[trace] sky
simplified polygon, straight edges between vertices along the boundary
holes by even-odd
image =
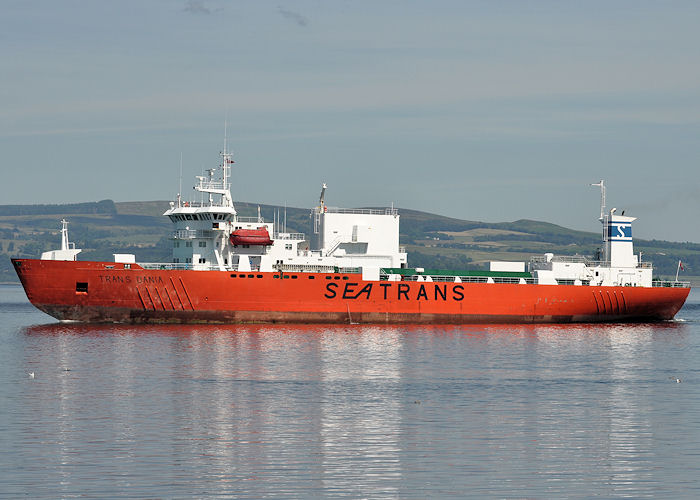
[[[343,207],[398,206],[470,220],[501,222],[532,218],[586,231],[599,231],[600,190],[589,185],[605,178],[608,205],[640,219],[634,223],[636,237],[700,242],[700,1],[354,1],[92,0],[3,0],[0,4],[0,156],[2,204],[67,203],[102,200],[129,201],[174,199],[179,190],[181,157],[183,196],[191,198],[195,175],[218,165],[225,136],[234,153],[233,200],[306,207],[317,204],[321,183],[327,183],[326,204]]]

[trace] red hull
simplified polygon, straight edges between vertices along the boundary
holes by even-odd
[[[41,310],[59,319],[89,322],[168,323],[275,323],[279,322],[316,323],[555,323],[671,320],[683,305],[689,293],[689,288],[601,287],[562,285],[363,281],[360,274],[279,273],[172,270],[146,270],[135,264],[129,269],[119,263],[14,259],[15,268],[31,303]]]

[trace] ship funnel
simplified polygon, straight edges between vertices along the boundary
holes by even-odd
[[[607,218],[605,230],[607,237],[607,254],[611,267],[636,267],[638,263],[638,257],[634,254],[632,232],[632,223],[637,218],[620,215],[614,215],[614,208],[609,218]]]

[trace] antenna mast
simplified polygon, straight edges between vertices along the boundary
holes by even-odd
[[[179,189],[177,197],[178,201],[178,207],[181,207],[181,203],[182,183],[183,161],[183,154],[181,151],[180,158],[180,170],[179,185]]]
[[[68,222],[65,218],[61,220],[62,225],[61,234],[61,250],[64,251],[69,250],[68,231]]]
[[[229,189],[228,182],[229,173],[230,165],[234,161],[230,159],[232,155],[228,153],[227,148],[227,116],[225,119],[224,144],[223,152],[221,154],[223,161],[222,167],[223,173],[223,189],[225,190]]]
[[[322,210],[323,210],[325,203],[325,192],[327,188],[327,185],[324,183],[322,183],[322,187],[319,201],[321,209]]]
[[[591,186],[600,187],[601,193],[601,199],[600,220],[603,221],[604,219],[605,214],[606,194],[606,190],[604,182],[605,181],[601,179],[599,183],[592,183]]]
[[[605,209],[606,199],[605,200],[606,193],[604,180],[601,179],[599,183],[594,183],[590,185],[593,186],[600,187],[601,193],[601,210],[599,219],[603,225],[602,231],[603,251],[603,260],[607,262],[610,258],[610,251],[608,237],[608,224],[609,216],[605,213]],[[609,214],[612,215],[612,212]]]

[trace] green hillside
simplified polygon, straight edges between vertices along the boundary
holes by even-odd
[[[83,251],[80,255],[81,260],[113,260],[112,253],[134,253],[140,262],[168,262],[171,256],[170,221],[161,214],[170,207],[168,201],[116,202],[104,200],[99,202],[58,205],[0,205],[0,282],[16,282],[17,278],[11,266],[10,257],[39,257],[42,251],[58,248],[60,241],[60,220],[65,217],[69,222],[70,239]],[[484,269],[490,260],[528,261],[531,256],[551,252],[561,255],[578,255],[593,256],[600,245],[600,234],[573,230],[545,222],[526,220],[498,223],[487,223],[457,219],[408,209],[399,209],[401,216],[400,241],[409,254],[409,265],[428,268]],[[643,253],[643,260],[653,262],[660,276],[674,276],[679,258],[685,265],[684,277],[700,275],[700,244],[650,240],[635,240],[635,250]],[[286,221],[287,231],[310,233],[310,209],[287,207]],[[285,207],[260,204],[261,213],[266,220],[285,220]],[[238,202],[235,207],[241,216],[257,215],[258,204]]]

